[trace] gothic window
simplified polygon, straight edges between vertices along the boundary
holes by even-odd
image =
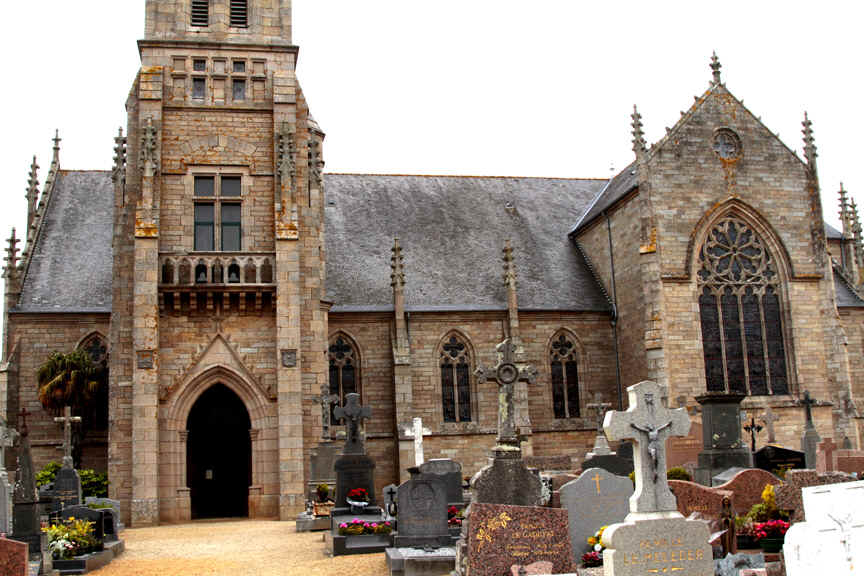
[[[191,26],[205,27],[209,26],[209,0],[192,0],[191,7]]]
[[[569,334],[562,332],[553,338],[549,354],[554,415],[556,419],[573,418],[580,416],[579,388],[577,350],[573,339]]]
[[[81,344],[80,348],[86,352],[95,366],[107,366],[107,346],[103,338],[98,334],[94,334]]]
[[[779,279],[775,262],[761,238],[751,226],[736,217],[725,217],[713,226],[700,252],[700,270],[698,274],[700,315],[707,390],[754,395],[787,394],[789,386],[782,324]]]
[[[213,251],[218,249],[227,252],[238,252],[242,250],[242,178],[237,175],[195,175],[193,186],[195,221],[194,251]]]
[[[99,385],[91,398],[82,415],[88,419],[90,428],[95,431],[107,430],[108,422],[108,356],[107,343],[101,334],[94,333],[80,343],[79,348],[86,353],[97,370],[95,378]]]
[[[345,397],[351,393],[360,393],[359,376],[359,355],[351,339],[343,334],[338,334],[330,341],[329,352],[329,378],[330,394],[339,397],[338,405],[344,405]],[[336,406],[331,406],[331,422],[337,421],[332,411]]]
[[[440,355],[440,370],[443,418],[444,422],[471,422],[471,401],[470,384],[471,364],[469,351],[466,343],[462,338],[455,334],[447,338],[441,348]]]
[[[248,0],[230,0],[230,25],[233,27],[248,27]]]

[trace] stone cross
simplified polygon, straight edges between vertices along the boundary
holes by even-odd
[[[598,402],[585,405],[587,409],[594,411],[597,419],[597,433],[592,451],[586,454],[586,458],[592,458],[599,455],[609,455],[613,454],[603,431],[603,419],[606,412],[613,406],[609,403]]]
[[[322,392],[318,399],[320,403],[322,411],[322,435],[321,440],[324,442],[328,442],[332,439],[330,430],[331,426],[331,410],[330,405],[338,403],[339,399],[338,395],[333,395],[329,394],[329,389],[325,388],[322,388]]]
[[[338,405],[334,411],[334,417],[346,420],[346,439],[344,453],[349,454],[349,453],[360,454],[364,453],[363,444],[364,438],[361,429],[363,421],[371,418],[372,412],[370,406],[360,406],[360,395],[356,393],[351,393],[346,396],[346,402],[344,407]]]
[[[71,407],[67,405],[64,409],[64,417],[55,417],[53,421],[64,424],[64,446],[63,468],[74,468],[74,465],[72,455],[72,445],[71,426],[73,422],[80,423],[82,419],[78,416],[71,416]]]
[[[590,410],[595,412],[595,416],[597,420],[597,427],[598,433],[602,431],[603,427],[603,423],[604,417],[606,412],[611,408],[612,404],[603,402],[599,402],[595,403],[590,403],[586,405],[586,409]]]
[[[813,429],[815,428],[813,420],[812,411],[812,406],[816,403],[811,397],[809,391],[805,391],[803,400],[801,402],[805,408],[805,412],[806,420],[805,429]]]
[[[425,460],[423,446],[423,436],[431,434],[430,430],[422,426],[422,419],[416,416],[413,420],[413,427],[405,432],[405,436],[408,438],[413,438],[414,440],[415,466],[419,466],[424,463]]]
[[[635,477],[636,483],[634,495],[630,499],[631,512],[638,513],[673,511],[677,510],[676,498],[669,490],[666,471],[666,440],[671,436],[688,436],[691,423],[686,408],[668,409],[662,399],[666,396],[665,388],[652,381],[643,381],[628,388],[629,409],[625,412],[611,411],[606,413],[604,421],[604,432],[610,440],[634,439],[638,446],[634,453]]]
[[[822,473],[834,471],[834,452],[838,447],[834,442],[832,438],[827,438],[818,444],[817,463],[817,470]],[[824,464],[821,462],[824,457]]]
[[[496,451],[521,451],[515,418],[514,395],[514,384],[518,381],[525,381],[532,385],[536,380],[537,370],[532,366],[517,367],[515,363],[516,347],[508,337],[496,347],[498,362],[493,373],[481,365],[475,371],[479,384],[491,379],[496,379],[499,387],[498,404],[498,435]]]
[[[15,440],[18,434],[13,428],[8,427],[6,422],[0,416],[0,477],[4,476],[6,472],[5,465],[5,452],[6,448],[13,448]]]
[[[768,433],[768,437],[767,442],[771,444],[776,442],[774,427],[773,423],[780,419],[772,411],[770,407],[767,407],[765,413],[761,416],[760,416],[759,420],[764,423],[767,429]]]

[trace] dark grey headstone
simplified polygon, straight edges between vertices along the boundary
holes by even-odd
[[[816,469],[816,458],[818,445],[822,440],[817,431],[813,428],[807,428],[803,434],[801,440],[801,446],[805,456],[805,464],[808,469]]]
[[[441,478],[433,475],[424,475],[414,472],[411,479],[399,486],[397,498],[398,502],[398,529],[394,543],[396,547],[446,546],[450,544],[447,513],[447,498],[445,484]]]
[[[742,442],[741,435],[742,426],[740,404],[745,396],[736,394],[708,394],[695,398],[702,407],[703,450],[698,457],[698,465],[695,471],[695,480],[702,485],[711,485],[712,477],[718,473],[734,467],[749,468],[753,467],[753,456],[748,446]]]
[[[104,529],[105,523],[105,517],[106,513],[104,509],[93,509],[86,506],[80,506],[77,505],[64,508],[61,517],[64,519],[73,518],[86,520],[93,523],[94,532],[93,533],[96,539],[100,541],[104,541],[105,533]],[[108,514],[112,514],[109,510]]]
[[[17,452],[18,468],[13,498],[13,533],[14,539],[28,543],[30,556],[41,555],[41,546],[42,536],[37,492],[29,439],[22,430]]]
[[[419,467],[420,474],[424,475],[432,475],[439,476],[443,481],[445,486],[447,502],[451,505],[458,505],[464,503],[462,487],[462,467],[459,462],[449,459],[433,459],[423,463]]]
[[[800,451],[770,445],[763,447],[754,454],[755,467],[774,473],[777,469],[806,469],[805,454]]]
[[[472,503],[502,504],[520,506],[536,506],[542,501],[542,483],[538,475],[526,468],[521,458],[505,458],[495,457],[492,463],[479,471],[472,480]]]
[[[54,483],[54,493],[55,509],[59,510],[71,506],[76,506],[82,503],[82,493],[80,477],[76,469],[63,467],[57,473]]]
[[[334,466],[336,474],[336,507],[340,508],[348,506],[346,499],[348,492],[356,488],[362,488],[366,489],[370,499],[370,506],[374,504],[375,499],[374,480],[374,472],[375,464],[373,460],[364,454],[351,454],[339,456]]]
[[[617,476],[604,469],[594,468],[584,471],[578,478],[567,483],[560,490],[561,507],[567,510],[569,530],[574,562],[579,562],[583,554],[589,551],[588,538],[592,536],[603,526],[622,522],[630,511],[629,500],[634,490],[633,483],[627,476]]]
[[[712,479],[712,486],[719,486],[731,480],[736,475],[740,472],[748,469],[746,468],[736,467],[732,467],[716,475]]]

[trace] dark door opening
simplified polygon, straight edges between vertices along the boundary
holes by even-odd
[[[243,402],[236,394],[223,384],[216,384],[204,392],[196,402],[190,412],[187,423],[188,436],[187,445],[187,480],[191,493],[191,511],[193,519],[204,518],[248,517],[248,488],[251,484],[251,459],[250,418]]]

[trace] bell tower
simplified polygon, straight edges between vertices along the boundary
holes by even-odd
[[[312,118],[295,75],[298,48],[291,43],[291,0],[146,0],[145,38],[138,42],[142,65],[127,101],[128,127],[120,154],[125,158],[125,178],[117,178],[112,326],[112,413],[109,454],[112,496],[128,504],[132,526],[188,520],[196,494],[188,488],[186,462],[188,409],[210,384],[201,381],[216,339],[230,343],[223,369],[251,415],[250,515],[292,518],[305,507],[304,463],[320,434],[304,418],[304,398],[310,398],[327,383],[326,348],[327,321],[323,298],[323,134]]]

